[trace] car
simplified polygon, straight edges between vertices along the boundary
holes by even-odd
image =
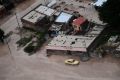
[[[78,65],[80,62],[74,59],[67,59],[66,61],[65,59],[65,64],[72,65]]]

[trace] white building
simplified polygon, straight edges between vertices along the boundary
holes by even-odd
[[[55,14],[56,12],[57,11],[46,6],[41,5],[34,10],[40,13],[44,14],[48,16],[51,16]]]
[[[107,0],[98,0],[94,3],[91,3],[95,6],[99,6],[98,7],[102,6],[104,2],[107,2]]]

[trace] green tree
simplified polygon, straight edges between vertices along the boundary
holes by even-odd
[[[3,42],[5,41],[3,40],[4,38],[4,32],[1,28],[0,31],[0,41]]]
[[[109,0],[103,4],[99,9],[98,12],[99,10],[99,14],[100,20],[101,20],[106,23],[108,23],[108,25],[109,25],[113,28],[115,28],[120,29],[119,27],[120,25],[120,0]]]

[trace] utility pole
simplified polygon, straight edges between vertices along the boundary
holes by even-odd
[[[11,58],[14,62],[15,64],[15,68],[17,68],[15,59],[14,58],[12,54],[12,51],[9,45],[9,43],[7,39],[5,39],[7,46],[9,50],[9,55],[10,53]]]
[[[15,15],[17,23],[17,26],[19,30],[20,34],[20,38],[22,38],[21,28],[20,25],[19,20],[17,15],[17,11],[16,9]]]
[[[17,12],[15,12],[16,19],[17,21],[18,27],[20,30],[20,26],[17,14]]]
[[[12,55],[12,52],[9,45],[8,41],[6,40],[7,45],[9,50],[10,56],[11,54],[13,61],[14,59]]]

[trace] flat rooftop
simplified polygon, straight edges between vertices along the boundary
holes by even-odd
[[[55,50],[65,50],[76,51],[87,52],[88,47],[90,46],[97,37],[98,35],[99,37],[99,34],[103,31],[104,27],[100,26],[96,26],[92,28],[86,35],[82,36],[67,35],[59,35],[52,40],[48,45],[46,48],[46,49]]]
[[[103,31],[104,27],[102,26],[94,26],[88,33],[88,35],[98,35]]]
[[[56,0],[52,0],[52,2],[51,2],[46,6],[51,7],[57,3],[57,1]]]
[[[59,15],[55,21],[56,22],[62,23],[66,23],[71,19],[73,15],[63,12],[62,11],[60,15]]]
[[[42,5],[39,6],[39,7],[34,10],[40,13],[44,14],[48,16],[52,16],[56,11],[56,10],[50,8]]]
[[[74,19],[72,24],[77,25],[75,26],[79,26],[85,22],[87,20],[83,17],[78,17],[80,18]]]
[[[27,14],[27,15],[22,18],[24,20],[35,24],[37,22],[45,17],[46,16],[35,11],[31,11],[31,12]]]
[[[107,2],[107,0],[98,0],[94,3],[93,4],[93,5],[98,6],[102,6],[104,2]]]
[[[96,37],[95,36],[93,37],[77,36],[71,36],[63,35],[59,35],[56,37],[48,44],[47,49],[58,50],[64,50],[77,51],[81,51],[86,52],[87,50],[87,49],[95,39]]]

